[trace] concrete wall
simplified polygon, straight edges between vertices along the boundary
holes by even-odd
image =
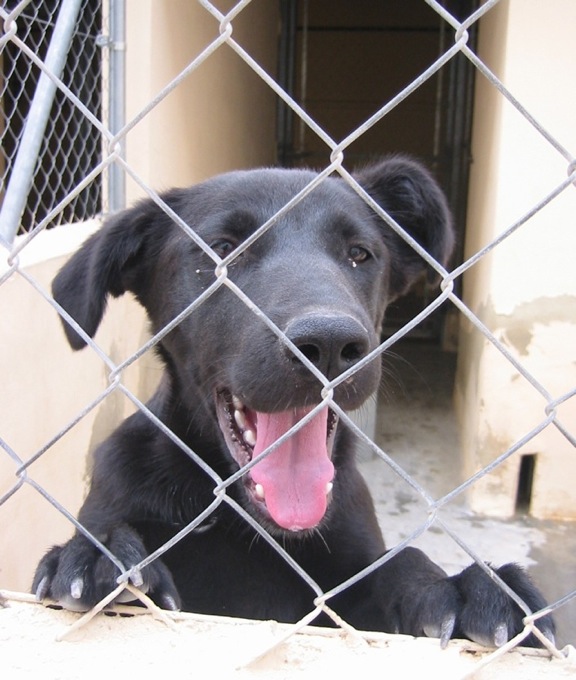
[[[576,384],[576,291],[572,258],[576,247],[573,217],[576,212],[574,191],[568,191],[465,276],[465,301],[554,396],[562,394]],[[274,97],[226,45],[128,134],[127,161],[146,182],[158,189],[191,183],[225,170],[274,162]],[[108,385],[109,368],[89,349],[73,354],[67,346],[55,311],[21,276],[15,274],[0,287],[0,373],[4,379],[0,397],[0,431],[6,442],[23,461],[33,455]],[[574,148],[576,109],[570,34],[576,22],[576,5],[569,0],[542,3],[537,0],[502,1],[483,20],[480,50],[487,62],[537,118],[567,146]],[[523,214],[566,176],[566,162],[479,76],[475,117],[475,138],[467,249],[470,255]],[[545,401],[517,376],[476,330],[463,327],[457,393],[463,432],[463,455],[468,475],[489,462],[545,417]],[[217,35],[218,24],[196,4],[181,0],[128,0],[128,117],[134,116],[197,52]],[[87,415],[27,471],[30,477],[56,496],[71,514],[76,514],[86,491],[91,451],[134,407],[117,391]],[[48,545],[65,540],[71,533],[70,524],[32,488],[25,485],[3,505],[0,526],[0,580],[3,588],[27,590],[36,562]],[[576,473],[574,450],[551,426],[523,451],[538,454],[532,508],[535,515],[576,517],[576,503],[571,486]],[[36,238],[21,254],[20,265],[45,289],[66,258],[98,224],[57,228]],[[117,363],[143,344],[146,334],[142,310],[128,297],[112,302],[96,342]],[[235,29],[235,37],[270,71],[275,70],[276,2],[251,4]],[[475,510],[504,515],[513,511],[519,463],[519,456],[475,486],[470,499]],[[123,381],[143,398],[151,391],[159,373],[152,357],[144,357],[126,371]],[[16,465],[3,454],[0,458],[0,496],[14,486]],[[559,408],[559,418],[570,427],[576,422],[574,406],[568,403]],[[142,192],[132,181],[128,187],[129,202]]]
[[[229,47],[223,46],[136,126],[127,137],[127,162],[145,182],[157,190],[191,184],[221,171],[274,163],[276,148],[275,123],[275,96]],[[0,393],[0,434],[22,461],[30,458],[106,388],[110,369],[89,348],[74,354],[68,347],[56,312],[24,278],[14,273],[0,288],[0,335],[2,346],[0,365],[3,387]],[[196,3],[185,0],[127,0],[127,120],[131,119],[205,47],[218,35],[218,22]],[[71,514],[76,515],[86,493],[92,451],[134,408],[120,392],[114,392],[98,405],[28,470],[28,476],[46,488]],[[28,591],[34,567],[45,550],[52,544],[64,541],[72,534],[70,525],[32,486],[25,485],[3,505],[0,526],[0,584],[3,588]],[[20,267],[47,291],[55,274],[69,256],[100,223],[61,227],[39,235],[20,255]],[[142,309],[127,296],[111,303],[96,341],[115,364],[126,358],[146,340],[146,323]],[[277,2],[263,2],[250,5],[234,23],[234,38],[272,75],[276,68]],[[153,356],[144,356],[126,371],[122,381],[143,400],[150,394],[160,372]],[[12,489],[18,464],[0,455],[0,498]],[[128,179],[127,188],[128,204],[143,194],[142,189]],[[235,3],[227,0],[218,4],[224,10]],[[4,273],[4,257],[0,258],[0,277]]]
[[[554,398],[560,396],[576,386],[576,279],[574,272],[576,194],[572,186],[464,276],[464,297],[467,304],[515,357]],[[567,148],[575,149],[576,92],[573,85],[576,74],[570,44],[576,20],[576,4],[570,0],[555,0],[549,4],[533,0],[504,0],[488,13],[481,23],[479,51],[481,58],[537,120]],[[470,256],[514,223],[566,178],[568,162],[480,75],[477,79],[474,119],[472,171],[468,210],[466,257]],[[546,418],[546,401],[477,330],[465,322],[462,327],[456,397],[462,425],[464,462],[467,477],[489,463]],[[573,492],[576,464],[573,446],[551,425],[489,476],[476,483],[469,496],[474,511],[504,516],[514,513],[521,455],[537,455],[530,512],[537,517],[576,517],[576,497]],[[558,418],[572,431],[576,416],[575,398],[558,408]]]
[[[3,377],[3,388],[0,394],[1,432],[5,441],[22,461],[27,461],[64,428],[107,387],[110,369],[90,348],[74,354],[66,343],[58,316],[48,302],[20,274],[15,274],[0,287],[0,334],[3,350],[0,354],[0,372]],[[41,485],[71,513],[76,514],[85,496],[90,470],[90,453],[134,408],[120,392],[113,392],[26,470],[28,478]],[[2,587],[26,591],[30,586],[33,566],[50,545],[67,539],[71,534],[70,524],[30,485],[26,484],[3,505],[0,527],[0,579]],[[100,223],[96,221],[79,225],[70,225],[41,234],[22,252],[20,268],[48,292],[51,280],[70,254]],[[138,349],[146,337],[146,326],[140,306],[128,296],[110,304],[104,323],[96,337],[97,344],[116,364]],[[154,358],[146,355],[123,374],[122,382],[139,394],[150,393],[158,373]],[[14,475],[19,464],[3,454],[0,458],[0,495],[7,493],[18,479]]]
[[[276,154],[276,99],[271,90],[229,46],[223,45],[193,72],[127,135],[127,158],[141,177],[156,189],[192,184],[218,173],[232,169],[273,164]],[[219,36],[219,24],[199,3],[186,0],[127,0],[127,119],[131,120],[206,47]],[[278,7],[276,1],[250,4],[233,22],[233,37],[269,74],[275,74],[278,31]],[[128,179],[128,204],[143,191]],[[231,0],[226,0],[217,4],[223,12],[237,4]]]

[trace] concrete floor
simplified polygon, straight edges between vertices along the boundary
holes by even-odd
[[[458,461],[458,429],[453,407],[452,396],[456,356],[423,341],[413,340],[394,345],[393,352],[385,359],[386,375],[378,401],[376,425],[376,442],[435,499],[443,496],[462,481]],[[527,516],[518,516],[509,520],[499,520],[475,515],[466,508],[465,498],[459,496],[441,511],[440,519],[483,559],[496,565],[514,561],[526,567],[549,601],[554,602],[576,590],[576,523],[542,522]],[[361,455],[361,467],[374,495],[377,510],[388,546],[392,546],[415,531],[427,518],[426,504],[412,488],[372,452]],[[471,559],[440,526],[433,526],[413,542],[450,573],[454,573],[470,563]],[[576,597],[559,609],[555,616],[558,629],[557,642],[559,649],[567,644],[576,644]]]

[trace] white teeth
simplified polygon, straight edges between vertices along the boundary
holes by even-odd
[[[245,442],[249,445],[253,447],[256,443],[256,439],[255,434],[252,430],[248,429],[244,431],[242,435]]]
[[[264,489],[262,485],[260,484],[256,484],[255,487],[255,494],[260,500],[264,500],[265,496]]]
[[[239,428],[243,430],[246,426],[246,419],[243,411],[241,410],[234,410],[234,418]]]
[[[248,421],[246,415],[244,403],[236,396],[232,394],[231,398],[232,406],[234,407],[233,414],[234,420],[238,428],[245,443],[252,447],[254,447],[256,443],[256,434],[248,425]]]
[[[332,482],[328,482],[326,486],[326,495],[330,494],[333,488],[333,484]]]

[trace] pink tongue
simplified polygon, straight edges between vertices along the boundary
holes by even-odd
[[[327,505],[327,485],[334,477],[334,468],[327,452],[327,428],[328,406],[251,469],[251,475],[255,483],[263,487],[267,509],[278,526],[294,531],[311,528],[317,525],[325,514]],[[258,455],[304,417],[311,410],[302,408],[280,413],[257,413],[257,439],[253,456]]]

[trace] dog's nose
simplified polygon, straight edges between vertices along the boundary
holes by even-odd
[[[347,315],[329,314],[308,314],[292,320],[286,328],[285,332],[287,336],[302,353],[330,380],[338,376],[365,356],[370,351],[370,338],[367,329],[357,320]],[[287,348],[287,352],[297,364],[300,360]]]

